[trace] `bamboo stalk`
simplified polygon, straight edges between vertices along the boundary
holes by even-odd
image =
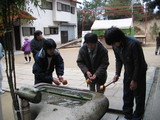
[[[88,97],[81,96],[70,94],[62,93],[49,90],[46,89],[41,91],[45,92],[55,94],[57,95],[69,97],[79,99],[89,101],[92,99]]]

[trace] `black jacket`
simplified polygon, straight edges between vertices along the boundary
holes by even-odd
[[[91,65],[91,61],[89,55],[88,49],[86,44],[85,44],[80,48],[79,53],[77,60],[77,63],[79,67],[83,73],[87,80],[87,77],[86,72],[89,71],[93,74],[94,74],[98,77],[97,78],[95,82],[100,84],[104,84],[106,82],[107,74],[106,70],[109,64],[108,57],[108,52],[106,48],[99,42],[97,42],[97,51],[94,57],[93,58],[93,65]]]
[[[32,51],[34,58],[37,53],[38,52],[42,49],[43,45],[43,43],[45,39],[43,38],[40,40],[38,40],[34,38],[34,40],[33,38],[30,44],[31,51],[31,53]]]
[[[58,76],[62,75],[61,76],[64,74],[64,64],[63,59],[57,49],[55,51],[54,56],[53,54],[52,59],[48,70],[47,71],[48,65],[48,59],[46,54],[44,50],[42,49],[36,54],[35,58],[35,62],[33,66],[33,71],[32,71],[35,75],[37,79],[37,81],[42,82],[48,83],[52,83],[53,77],[52,78],[52,74],[55,68],[56,70],[57,77]]]
[[[140,42],[133,38],[129,37],[126,36],[126,39],[122,42],[122,46],[118,48],[117,47],[113,47],[113,49],[115,54],[116,60],[116,75],[120,76],[121,71],[123,63],[124,65],[125,73],[125,77],[127,77],[127,79],[134,80],[134,81],[138,81],[141,75],[142,75],[146,72],[147,68],[147,66],[144,56],[142,48]]]

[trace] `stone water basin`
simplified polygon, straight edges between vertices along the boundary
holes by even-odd
[[[106,112],[109,106],[109,102],[108,100],[103,94],[89,91],[87,90],[78,89],[66,87],[58,86],[47,84],[37,84],[35,87],[41,90],[42,98],[41,97],[41,102],[37,104],[32,104],[30,105],[31,115],[33,120],[80,120],[99,120]]]

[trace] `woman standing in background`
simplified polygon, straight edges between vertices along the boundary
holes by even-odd
[[[31,62],[31,57],[30,53],[31,55],[30,45],[30,41],[26,36],[25,39],[24,43],[22,47],[22,49],[24,52],[25,63],[27,63]]]

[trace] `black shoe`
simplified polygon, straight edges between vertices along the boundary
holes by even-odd
[[[157,52],[155,52],[155,55],[157,55]]]

